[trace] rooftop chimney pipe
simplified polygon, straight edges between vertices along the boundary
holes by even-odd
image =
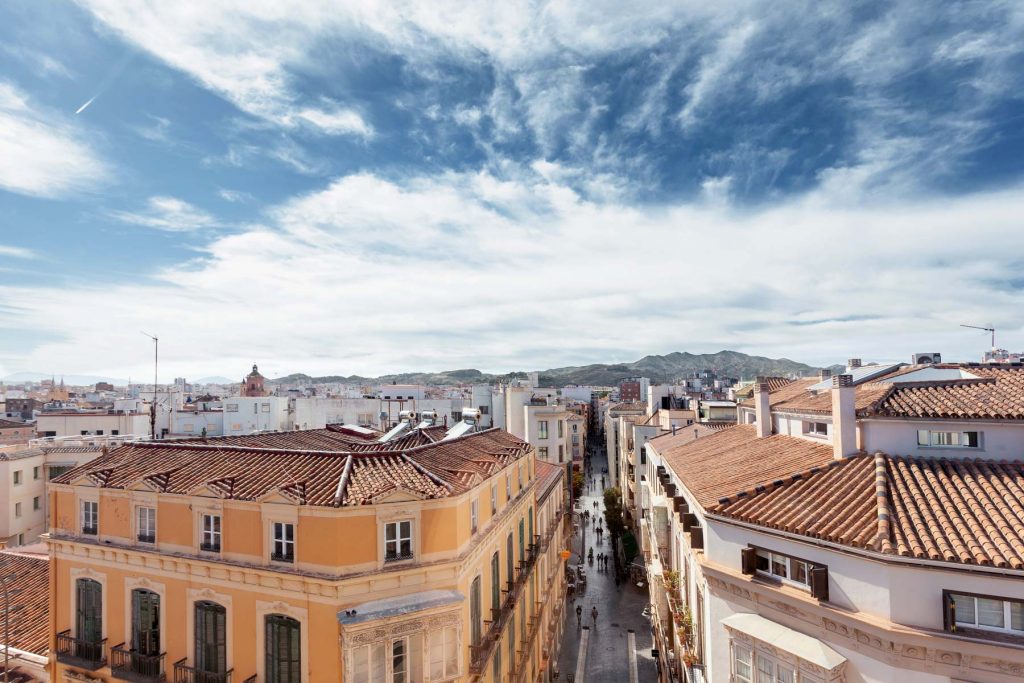
[[[757,383],[755,397],[755,413],[757,436],[761,438],[772,435],[772,421],[770,408],[768,384],[764,381]]]
[[[862,364],[861,358],[850,358],[847,364],[849,369],[853,369],[860,368]]]
[[[841,459],[858,452],[857,441],[855,394],[852,375],[846,374],[832,376],[832,424],[833,428],[832,439],[834,458]]]

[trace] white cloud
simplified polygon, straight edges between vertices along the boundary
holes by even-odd
[[[410,177],[400,181],[365,173],[338,178],[325,187],[269,209],[263,225],[216,235],[202,247],[201,258],[160,272],[156,283],[74,288],[15,287],[10,296],[34,303],[28,311],[0,311],[0,325],[61,334],[30,351],[3,354],[8,368],[50,367],[57,357],[71,370],[101,374],[141,373],[149,366],[149,349],[133,332],[142,328],[161,335],[161,365],[169,375],[228,374],[257,360],[271,372],[360,373],[476,366],[491,371],[556,366],[577,360],[677,350],[708,351],[730,348],[823,363],[854,357],[901,359],[921,350],[939,350],[951,358],[975,359],[985,343],[958,328],[960,322],[993,321],[1007,345],[1024,348],[1024,322],[1012,282],[1019,272],[1024,236],[1016,227],[1024,207],[1022,188],[970,197],[855,208],[820,192],[758,212],[736,212],[713,201],[725,180],[709,180],[709,202],[642,208],[611,201],[590,201],[560,181],[572,173],[548,162],[502,176],[479,172]],[[93,316],[97,299],[104,301],[104,318]],[[115,359],[98,352],[111,346],[121,350]],[[972,225],[970,240],[962,238],[963,225]]]
[[[220,224],[212,215],[178,198],[166,196],[156,196],[148,198],[145,210],[135,212],[123,211],[111,211],[110,216],[122,222],[169,232],[187,232],[216,227]]]
[[[255,198],[248,192],[222,188],[218,190],[218,195],[224,200],[233,203],[241,203],[251,201]]]
[[[0,244],[0,257],[9,257],[27,259],[31,259],[36,257],[35,253],[29,249],[7,245]]]
[[[88,142],[80,129],[70,123],[68,118],[31,102],[26,94],[10,83],[0,81],[0,188],[16,193],[49,198],[65,196],[94,188],[108,179],[110,172],[106,165]]]

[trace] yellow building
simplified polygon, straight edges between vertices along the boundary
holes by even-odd
[[[531,446],[496,428],[447,439],[443,428],[423,428],[385,444],[361,430],[328,429],[180,442],[141,442],[123,446],[56,479],[50,488],[54,681],[173,680],[177,683],[284,682],[402,683],[544,681],[558,641],[564,595],[565,500],[562,469],[537,463]]]

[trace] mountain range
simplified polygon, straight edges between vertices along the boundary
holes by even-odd
[[[555,368],[539,371],[539,381],[542,386],[560,387],[573,384],[580,385],[612,386],[624,379],[640,376],[647,377],[653,382],[669,382],[705,370],[712,370],[720,377],[751,379],[757,376],[802,376],[815,374],[818,368],[788,359],[775,359],[724,350],[713,354],[693,354],[685,352],[676,352],[665,355],[648,355],[632,363],[600,364]],[[439,385],[488,383],[526,378],[528,372],[514,372],[502,375],[487,374],[475,369],[463,369],[434,373],[400,373],[371,378],[354,375],[313,377],[298,373],[269,381],[275,383],[389,383]]]

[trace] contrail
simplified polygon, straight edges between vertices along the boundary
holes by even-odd
[[[76,115],[82,112],[95,100],[98,94],[91,98],[80,107],[75,113]]]
[[[94,96],[84,103],[75,113],[76,115],[81,113],[87,108],[102,94],[107,90],[117,76],[121,74],[134,57],[136,53],[129,48],[125,53],[113,66],[100,83]]]

